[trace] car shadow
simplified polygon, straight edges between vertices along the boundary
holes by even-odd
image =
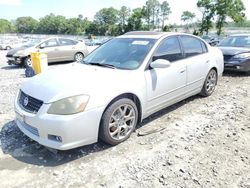
[[[4,125],[0,132],[0,142],[1,148],[4,154],[8,154],[17,160],[25,163],[40,166],[45,166],[52,167],[61,165],[80,158],[85,157],[92,153],[98,152],[106,149],[110,147],[110,146],[102,142],[78,148],[65,151],[58,151],[55,153],[56,150],[52,150],[43,146],[36,142],[32,140],[21,132],[14,121],[10,121]]]
[[[55,150],[52,150],[43,146],[29,138],[21,132],[14,121],[10,121],[3,126],[0,132],[0,145],[2,150],[4,154],[8,154],[17,160],[25,163],[40,166],[54,167],[82,158],[89,156],[90,154],[100,152],[107,149],[111,147],[111,146],[104,143],[100,141],[97,143],[65,151],[61,151],[53,152]],[[135,129],[138,129],[151,122],[158,118],[159,118],[196,99],[201,97],[197,95],[184,100],[178,103],[164,109],[150,116],[142,121]]]
[[[23,69],[23,67],[18,65],[10,65],[6,66],[0,68],[2,69],[7,70],[19,69]]]
[[[247,77],[250,75],[248,73],[244,72],[230,71],[224,71],[223,74],[223,76],[230,77]]]
[[[199,98],[202,98],[202,96],[198,95],[194,95],[196,96],[192,96],[177,103],[163,109],[155,113],[144,119],[141,123],[137,125],[137,129],[138,129],[151,122],[169,113],[173,111],[190,102]]]

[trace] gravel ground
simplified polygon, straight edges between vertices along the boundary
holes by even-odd
[[[29,78],[24,78],[24,69],[7,66],[5,56],[6,52],[0,51],[0,144],[1,148],[0,155],[0,187],[87,187],[170,187],[188,187],[192,188],[199,187],[241,187],[250,188],[250,76],[242,74],[228,73],[221,78],[214,94],[207,98],[195,96],[163,110],[146,119],[126,142],[114,147],[109,147],[103,143],[99,143],[55,154],[22,134],[14,123],[14,114],[13,105],[15,94],[23,82]],[[144,136],[139,135],[149,131],[155,132]],[[53,68],[60,65],[54,65],[49,68]]]

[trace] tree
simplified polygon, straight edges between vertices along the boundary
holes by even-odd
[[[226,22],[227,17],[228,18],[231,18],[234,22],[239,23],[244,21],[245,16],[244,12],[245,8],[243,2],[240,0],[217,0],[215,8],[216,13],[217,17],[216,26],[218,35],[221,35],[222,29],[222,28]]]
[[[143,24],[142,20],[143,16],[142,9],[140,8],[136,8],[135,10],[134,8],[132,15],[129,17],[128,22],[126,29],[127,33],[128,31],[143,30]]]
[[[12,24],[11,25],[11,21],[10,23],[9,21],[4,19],[0,19],[0,33],[9,33],[13,32],[14,28]]]
[[[31,17],[21,17],[17,18],[17,19],[15,23],[16,28],[18,33],[35,33],[37,29],[38,25],[38,21]]]
[[[122,6],[118,14],[119,20],[121,27],[122,32],[126,31],[125,30],[125,25],[126,25],[131,12],[131,10],[125,6]]]
[[[110,27],[110,26],[115,25],[118,21],[118,10],[117,10],[112,7],[108,8],[104,8],[97,12],[94,17],[94,23],[95,21],[98,25],[99,23],[99,30],[101,35],[111,34]]]
[[[54,14],[50,14],[42,18],[41,17],[38,28],[38,32],[44,34],[63,34],[67,33],[68,29],[68,23],[67,19],[63,16],[57,15],[59,16],[55,16]]]
[[[215,12],[215,5],[214,0],[198,0],[197,5],[200,9],[202,13],[202,18],[199,31],[201,35],[202,35],[204,31],[208,34],[209,29],[212,28],[212,20],[214,16]]]
[[[186,30],[188,31],[189,30],[189,26],[192,25],[193,21],[194,17],[195,19],[195,14],[189,11],[184,11],[181,16],[181,20],[184,22],[186,22]]]
[[[155,29],[155,24],[159,18],[160,8],[160,4],[158,0],[149,0],[145,3],[147,4],[143,6],[142,12],[146,21],[148,26],[148,30]]]
[[[171,15],[171,10],[168,2],[167,1],[163,1],[161,5],[160,6],[161,12],[160,16],[161,14],[162,24],[162,31],[165,25],[165,20],[167,20],[169,15],[170,13]]]

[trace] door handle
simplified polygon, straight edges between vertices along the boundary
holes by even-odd
[[[211,60],[207,60],[206,63],[209,63],[210,61]]]
[[[187,70],[183,69],[179,71],[181,72],[179,73],[183,73]]]

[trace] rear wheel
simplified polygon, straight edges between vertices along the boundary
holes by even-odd
[[[99,137],[105,142],[111,145],[116,145],[124,141],[129,138],[129,137],[135,128],[135,127],[137,123],[138,116],[138,112],[137,108],[135,104],[132,100],[125,98],[118,100],[109,106],[105,111],[102,118],[100,127],[99,132]]]
[[[79,52],[75,54],[74,59],[76,62],[81,62],[83,60],[84,56],[82,53]]]
[[[12,47],[8,46],[7,45],[6,50],[10,50],[11,48]]]
[[[201,95],[206,97],[211,95],[214,91],[217,83],[218,77],[217,73],[215,69],[211,69],[208,74],[205,80],[201,93]]]

